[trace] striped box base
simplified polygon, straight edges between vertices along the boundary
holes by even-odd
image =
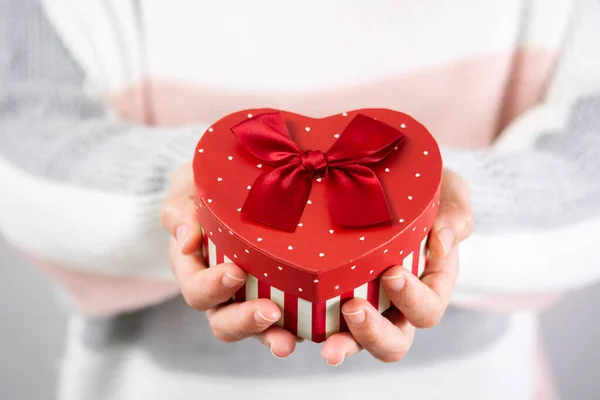
[[[390,307],[390,300],[381,285],[380,279],[376,278],[352,290],[323,302],[313,303],[284,292],[263,282],[255,276],[249,274],[247,282],[234,296],[235,301],[243,301],[264,298],[270,299],[278,305],[282,312],[282,316],[276,324],[304,339],[319,343],[333,334],[347,329],[341,310],[341,305],[347,300],[354,298],[364,298],[382,313]],[[419,246],[405,256],[402,263],[403,267],[407,269],[417,276],[421,276],[425,268],[426,260],[426,239],[424,239]],[[204,251],[208,266],[212,267],[224,262],[233,262],[230,258],[219,250],[212,241],[205,236]]]

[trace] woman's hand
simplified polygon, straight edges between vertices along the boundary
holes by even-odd
[[[268,346],[275,357],[286,357],[294,351],[296,340],[295,336],[279,327],[273,325],[281,316],[281,311],[275,303],[267,299],[260,299],[239,303],[229,303],[230,299],[246,280],[247,276],[245,272],[234,264],[226,263],[208,269],[198,251],[201,247],[202,239],[201,230],[196,218],[193,176],[191,162],[182,166],[173,176],[170,189],[161,211],[161,224],[172,235],[170,241],[170,258],[173,271],[179,283],[183,297],[189,306],[200,311],[206,311],[211,329],[217,338],[226,342],[233,342],[254,336]]]
[[[364,299],[353,299],[344,304],[342,311],[351,331],[332,335],[323,346],[322,355],[329,364],[338,365],[348,356],[356,353],[364,348],[380,360],[387,362],[398,361],[408,352],[413,340],[415,327],[422,328],[431,327],[439,322],[447,306],[458,272],[457,245],[472,233],[473,219],[466,182],[455,173],[445,169],[442,183],[440,209],[428,242],[430,257],[421,281],[400,266],[391,268],[383,274],[383,285],[396,309],[386,312],[383,316]],[[247,276],[245,272],[234,264],[226,263],[208,269],[198,251],[201,246],[201,231],[196,219],[192,168],[189,162],[183,166],[174,174],[170,190],[162,208],[161,219],[164,228],[171,233],[170,255],[173,271],[180,285],[183,297],[190,306],[200,311],[206,311],[212,331],[218,339],[227,342],[239,341],[248,337],[256,337],[269,347],[275,357],[286,357],[294,351],[297,338],[283,329],[273,325],[281,316],[280,310],[275,303],[267,299],[259,299],[235,304],[229,301],[233,295],[244,283]]]
[[[420,280],[401,266],[392,267],[383,274],[382,279],[383,285],[391,301],[396,308],[381,315],[369,302],[363,299],[352,299],[343,305],[342,311],[350,331],[333,335],[326,340],[321,353],[329,365],[340,365],[345,358],[358,352],[363,348],[380,360],[386,362],[394,362],[403,358],[409,350],[414,339],[415,329],[432,327],[440,321],[447,307],[458,273],[458,244],[472,233],[474,226],[474,221],[470,203],[468,186],[460,176],[449,170],[445,170],[443,175],[439,213],[432,229],[428,243],[430,256],[423,275]]]

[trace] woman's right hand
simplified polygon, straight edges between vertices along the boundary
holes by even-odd
[[[279,307],[269,299],[260,299],[237,303],[229,301],[246,280],[247,276],[243,270],[234,264],[226,263],[209,268],[205,264],[200,252],[202,241],[202,233],[196,218],[192,164],[188,163],[178,169],[172,178],[171,185],[161,211],[161,224],[171,234],[170,243],[170,259],[172,269],[180,286],[182,294],[188,305],[199,311],[206,311],[212,331],[217,338],[225,342],[234,342],[250,337],[256,337],[270,348],[275,357],[288,357],[295,349],[296,337],[283,329],[272,325],[282,316]]]

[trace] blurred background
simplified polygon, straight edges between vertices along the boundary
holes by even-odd
[[[0,400],[51,400],[58,373],[66,320],[57,302],[56,294],[42,274],[0,238]],[[588,288],[566,298],[543,315],[544,336],[549,348],[552,367],[558,389],[562,399],[573,400],[594,400],[600,391],[600,380],[598,376],[598,364],[600,360],[600,348],[597,343],[600,336],[600,321],[597,317],[600,300],[600,286]]]

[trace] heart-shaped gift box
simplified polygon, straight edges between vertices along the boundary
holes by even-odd
[[[365,298],[381,313],[390,307],[390,302],[377,277],[391,266],[402,265],[419,277],[423,273],[426,262],[426,241],[437,213],[442,172],[442,160],[437,143],[424,126],[406,114],[386,109],[363,109],[317,119],[274,109],[253,109],[230,114],[217,122],[204,133],[197,146],[193,163],[194,178],[197,191],[196,200],[197,215],[204,234],[204,253],[209,267],[224,262],[233,262],[248,273],[248,281],[235,295],[236,302],[268,297],[281,307],[282,316],[277,324],[308,340],[321,343],[331,334],[347,329],[340,310],[344,301],[354,297]],[[333,162],[322,157],[341,137],[347,138],[345,153],[353,153],[352,145],[359,149],[367,142],[384,138],[384,151],[376,162],[358,162],[360,171],[369,168],[371,186],[337,190],[339,186],[350,185],[363,178],[340,173],[334,181]],[[270,155],[282,156],[278,148],[255,132],[267,129],[288,137],[303,151],[296,156],[280,157],[275,163]],[[279,167],[285,169],[288,160],[294,170],[306,176],[302,182],[290,180],[290,174],[273,179]],[[280,193],[269,188],[273,185],[286,186],[291,200],[281,201]],[[385,204],[372,202],[372,186],[380,187]],[[375,224],[368,224],[369,218],[379,218]],[[365,203],[364,212],[356,208]],[[383,142],[374,144],[379,150]],[[262,218],[271,218],[271,225]]]

